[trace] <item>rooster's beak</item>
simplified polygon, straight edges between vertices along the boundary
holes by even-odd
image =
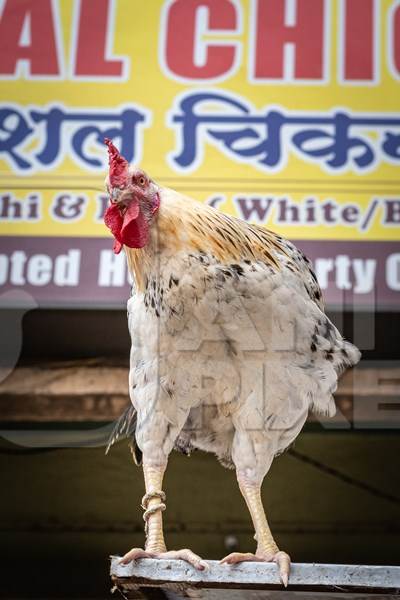
[[[110,188],[109,191],[110,202],[113,204],[118,204],[119,199],[122,193],[122,190],[118,188],[114,187],[116,188]]]

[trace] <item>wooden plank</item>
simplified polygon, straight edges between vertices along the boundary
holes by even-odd
[[[78,364],[74,363],[69,366],[48,365],[44,367],[18,367],[0,385],[0,412],[2,421],[16,422],[21,421],[44,422],[63,421],[78,422],[82,421],[105,422],[112,421],[119,417],[129,402],[128,391],[128,369],[124,367],[101,365],[91,366],[84,363]]]
[[[161,587],[179,585],[186,587],[229,589],[233,588],[246,589],[283,589],[275,563],[266,563],[247,562],[232,566],[222,565],[217,561],[207,561],[210,568],[206,571],[199,571],[183,561],[144,559],[124,566],[119,564],[119,557],[112,557],[110,574],[115,585],[124,594],[144,586]],[[374,593],[391,593],[395,594],[400,592],[400,566],[379,566],[294,563],[292,567],[288,590],[296,590],[350,592],[360,591]]]
[[[41,422],[78,422],[82,421],[107,422],[116,419],[123,411],[128,403],[128,367],[111,364],[102,364],[97,361],[82,361],[62,365],[55,363],[42,366],[16,368],[4,381],[0,382],[0,413],[2,422],[20,422],[24,421]],[[400,408],[400,368],[360,368],[345,373],[341,379],[335,396],[339,410],[336,418],[338,423],[351,421],[353,417],[353,401],[355,397],[359,400],[357,418],[363,422],[374,419],[378,413],[377,401],[386,404],[386,410],[396,411],[396,407]],[[384,418],[387,413],[381,412]]]

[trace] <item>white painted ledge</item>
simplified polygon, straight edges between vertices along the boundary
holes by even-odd
[[[276,589],[283,589],[278,576],[276,564],[248,562],[233,566],[221,565],[216,561],[208,561],[209,571],[198,571],[184,561],[170,560],[143,559],[125,566],[119,564],[119,557],[112,557],[111,566],[111,574],[116,584],[126,582],[129,588],[137,586],[169,586],[173,584],[185,584],[189,587],[211,588]],[[400,566],[378,566],[292,563],[288,590],[293,589],[323,590],[341,592],[360,590],[382,592],[400,593]]]

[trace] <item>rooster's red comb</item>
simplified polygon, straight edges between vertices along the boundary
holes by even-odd
[[[114,145],[110,139],[105,138],[104,143],[108,146],[109,160],[109,178],[111,186],[121,188],[125,187],[127,179],[128,173],[128,169],[129,165],[125,158],[121,156],[118,150]]]

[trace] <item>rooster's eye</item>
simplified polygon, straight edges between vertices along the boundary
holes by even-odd
[[[138,181],[138,182],[140,186],[144,186],[146,182],[145,178],[142,176],[140,176],[137,181]]]

